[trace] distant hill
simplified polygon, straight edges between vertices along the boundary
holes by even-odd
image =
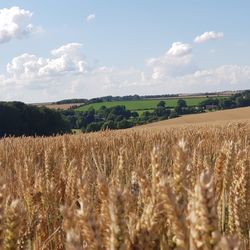
[[[217,123],[221,123],[236,122],[245,121],[250,123],[250,107],[243,107],[245,108],[240,108],[218,111],[199,114],[186,115],[178,118],[152,123],[138,127],[135,129],[146,128],[166,128],[171,127],[182,126],[198,124],[202,125],[203,124],[208,124],[206,125]]]
[[[169,98],[173,97],[171,98],[190,96],[190,97],[194,96],[198,97],[199,96],[212,96],[210,97],[217,96],[229,96],[234,94],[243,92],[245,90],[239,90],[235,91],[226,91],[214,92],[194,93],[188,93],[172,94],[168,94],[148,95],[140,95],[134,94],[136,95],[115,96],[106,96],[98,97],[90,99],[82,98],[76,98],[60,100],[55,102],[39,103],[33,103],[33,105],[51,105],[72,104],[86,104],[102,102],[121,101],[137,100],[148,99]]]
[[[168,106],[173,107],[175,106],[174,103],[176,103],[179,98],[186,99],[189,101],[193,98],[197,99],[198,102],[202,100],[198,98],[219,98],[228,97],[239,94],[246,90],[238,90],[236,91],[224,91],[216,92],[194,93],[167,94],[157,95],[139,95],[113,96],[108,96],[98,97],[90,99],[83,98],[77,99],[78,98],[66,99],[55,102],[38,103],[31,104],[40,107],[46,107],[50,109],[61,110],[66,110],[77,109],[80,111],[88,110],[91,107],[95,108],[99,108],[104,105],[108,107],[119,105],[125,105],[129,109],[141,113],[145,110],[152,110],[156,105],[159,100],[169,100],[167,104]],[[141,107],[143,102],[144,100],[146,105],[153,101],[153,106],[148,107],[148,105]],[[140,104],[138,109],[134,103]],[[198,104],[194,102],[191,106]]]

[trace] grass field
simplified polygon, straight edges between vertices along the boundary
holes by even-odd
[[[167,107],[175,107],[179,98],[171,98],[167,99],[149,99],[133,101],[121,101],[105,102],[90,104],[80,107],[75,110],[80,111],[86,111],[90,108],[93,108],[97,110],[102,106],[111,107],[119,105],[124,105],[128,110],[135,111],[142,111],[138,113],[140,113],[146,110],[153,110],[161,100],[165,101]],[[181,98],[185,100],[186,100],[188,106],[196,106],[201,102],[207,98],[205,97],[192,97],[190,98]],[[224,98],[222,97],[216,97],[219,98]]]

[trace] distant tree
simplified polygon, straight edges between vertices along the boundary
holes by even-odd
[[[170,110],[165,107],[160,106],[155,109],[155,113],[157,117],[162,117],[167,118],[169,115],[170,114]]]
[[[88,124],[85,131],[88,132],[95,132],[99,131],[102,127],[103,124],[99,122],[93,122],[89,124]]]
[[[164,107],[165,109],[166,105],[165,101],[160,101],[157,105],[157,107]]]
[[[43,135],[47,136],[49,135],[65,133],[70,131],[70,127],[68,122],[64,119],[60,112],[43,107],[41,108],[29,105],[19,102],[8,102],[4,103],[0,103],[0,136],[9,135],[17,136],[28,135],[26,136]]]
[[[134,118],[139,117],[139,113],[138,112],[132,111],[131,114],[132,118],[133,116]]]
[[[239,107],[243,107],[250,106],[250,97],[248,98],[244,96],[239,96],[241,97],[237,97],[236,100],[236,105]]]
[[[90,108],[92,109],[89,109],[89,110],[82,113],[79,113],[78,118],[79,116],[79,128],[84,127],[86,128],[90,123],[95,122],[95,117],[96,113],[94,109]]]
[[[107,121],[108,120],[114,121],[115,120],[117,116],[115,114],[109,113],[107,117]]]
[[[159,117],[163,116],[165,113],[166,108],[162,106],[157,106],[157,108],[155,110],[155,114]]]
[[[176,106],[174,109],[174,110],[176,114],[180,115],[184,112],[182,112],[182,107],[180,106]]]
[[[170,114],[170,110],[166,108],[166,103],[164,101],[160,101],[157,105],[157,106],[154,111],[154,114],[158,117],[162,119],[164,119],[168,118],[169,114]]]
[[[178,99],[177,104],[175,108],[175,112],[179,115],[183,114],[185,113],[184,109],[188,107],[187,106],[186,101],[182,99]]]
[[[127,119],[131,116],[131,112],[130,110],[126,110],[126,107],[121,105],[117,105],[119,106],[112,107],[110,113],[115,115],[118,116],[120,115]]]
[[[122,120],[117,123],[117,129],[124,129],[132,127],[132,123],[125,119]]]
[[[174,118],[179,117],[178,113],[175,111],[171,111],[170,116],[169,114],[169,119],[170,119]]]
[[[200,102],[198,106],[201,107],[205,108],[207,105],[219,105],[219,99],[217,99],[209,98],[205,100],[201,102]]]
[[[223,98],[225,99],[221,99],[219,102],[219,104],[220,108],[225,109],[229,109],[235,107],[236,104],[235,103],[231,98]]]
[[[118,117],[117,115],[114,121],[116,123],[125,119],[126,120],[122,115],[118,115]]]
[[[115,123],[112,121],[107,121],[105,122],[104,122],[101,128],[102,130],[109,129],[115,129],[116,127]]]
[[[187,107],[187,105],[186,101],[182,99],[178,99],[177,104],[178,107],[182,108]]]
[[[148,112],[150,111],[146,111],[142,113],[142,117],[148,117],[152,116],[152,113]]]

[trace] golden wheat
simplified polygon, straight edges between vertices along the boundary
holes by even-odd
[[[1,170],[0,187],[0,249],[67,249],[71,250],[90,249],[139,249],[235,249],[250,250],[250,128],[248,123],[234,123],[225,125],[203,126],[189,126],[185,128],[153,129],[117,131],[104,131],[99,133],[43,138],[4,138],[0,140],[0,166]]]

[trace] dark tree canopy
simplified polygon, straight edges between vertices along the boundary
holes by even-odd
[[[164,107],[164,109],[166,105],[165,101],[160,101],[157,105],[157,107]]]
[[[181,108],[187,107],[187,104],[185,100],[183,99],[179,99],[177,102],[177,106]]]
[[[46,108],[40,108],[29,105],[19,102],[0,102],[0,137],[7,136],[20,136],[24,135],[28,136],[32,136],[36,135],[40,136],[45,135],[45,136],[64,133],[70,131],[69,128],[68,123],[64,120],[59,112]]]

